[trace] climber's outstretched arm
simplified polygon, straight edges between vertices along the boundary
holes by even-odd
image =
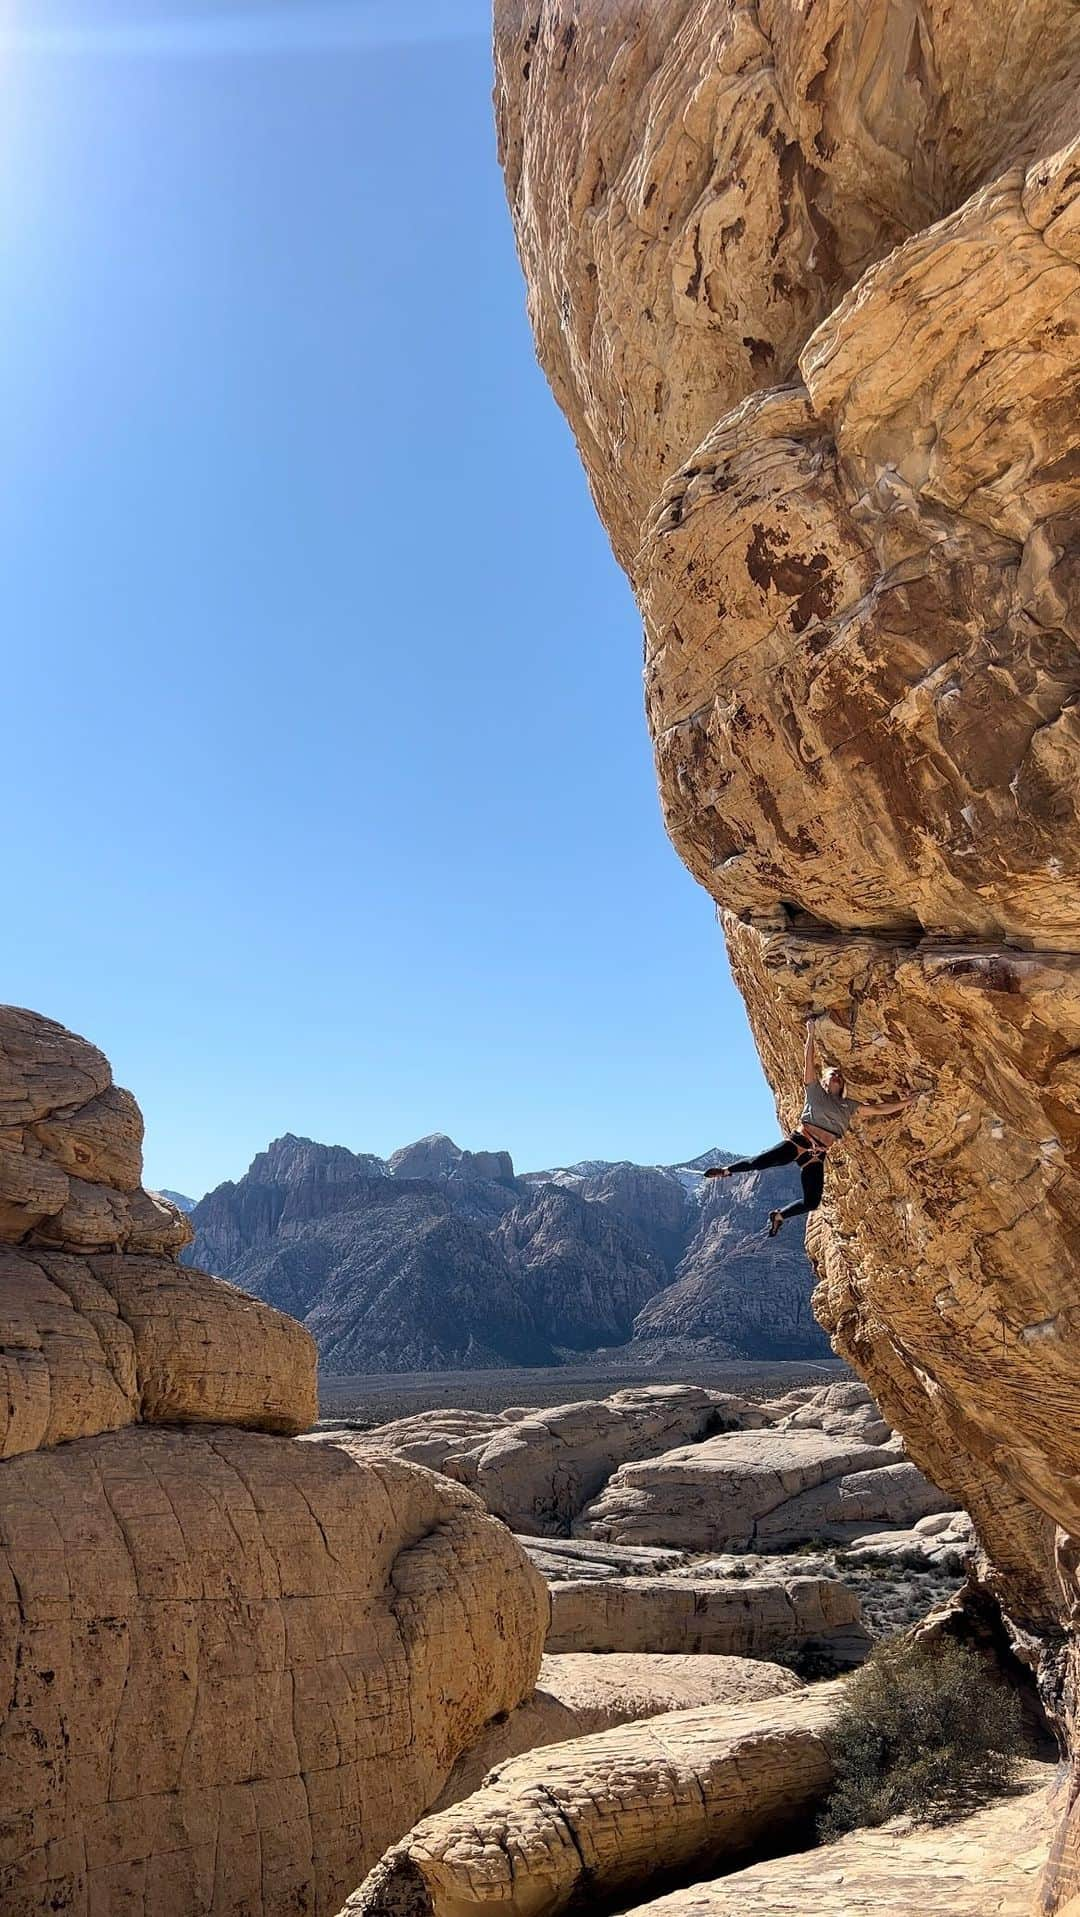
[[[861,1119],[894,1115],[908,1108],[917,1101],[919,1094],[914,1093],[877,1104],[860,1104],[857,1109],[857,1116]]]
[[[815,1054],[815,1027],[816,1021],[814,1017],[809,1017],[806,1022],[806,1035],[804,1055],[804,1085],[811,1085],[816,1083],[818,1075]]]

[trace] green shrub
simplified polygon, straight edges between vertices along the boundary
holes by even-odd
[[[827,1736],[836,1771],[833,1790],[819,1823],[820,1836],[828,1840],[859,1826],[875,1826],[904,1813],[921,1822],[938,1823],[1000,1795],[1013,1781],[1023,1745],[1020,1702],[973,1652],[946,1638],[928,1646],[898,1638],[878,1647],[849,1683],[843,1703]]]

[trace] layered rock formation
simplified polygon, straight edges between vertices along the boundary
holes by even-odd
[[[690,1578],[641,1576],[630,1579],[560,1581],[552,1587],[552,1618],[547,1644],[550,1652],[640,1652],[746,1656],[839,1669],[862,1663],[872,1646],[855,1594],[844,1585],[830,1577]]]
[[[0,1268],[0,1898],[5,1917],[140,1911],[141,1917],[266,1917],[334,1910],[371,1864],[439,1795],[460,1752],[532,1691],[549,1615],[544,1585],[511,1535],[459,1486],[392,1458],[357,1463],[340,1450],[292,1441],[315,1414],[315,1352],[307,1332],[272,1309],[174,1260],[190,1231],[180,1214],[141,1191],[141,1117],[94,1048],[33,1014],[0,1009],[0,1107],[4,1111]]]
[[[597,1559],[607,1545],[614,1573],[626,1546],[667,1547],[674,1551],[773,1549],[826,1537],[845,1544],[883,1525],[905,1529],[924,1516],[949,1511],[950,1501],[913,1466],[861,1384],[802,1390],[766,1405],[696,1386],[649,1386],[617,1392],[610,1398],[536,1410],[514,1407],[499,1415],[452,1410],[427,1412],[359,1433],[335,1425],[311,1434],[311,1441],[341,1445],[356,1457],[395,1456],[442,1472],[479,1493],[489,1510],[525,1536],[580,1539],[569,1550]]]
[[[707,1706],[729,1707],[794,1694],[803,1683],[791,1670],[764,1660],[729,1656],[648,1653],[572,1654],[544,1656],[535,1693],[507,1717],[499,1720],[458,1761],[434,1809],[448,1808],[480,1789],[488,1772],[511,1758],[533,1750],[678,1710]]]
[[[609,1542],[672,1545],[694,1550],[776,1548],[824,1536],[833,1523],[903,1522],[949,1508],[949,1501],[889,1447],[848,1444],[815,1431],[769,1433],[765,1442],[755,1433],[739,1434],[669,1451],[657,1460],[622,1465],[577,1522],[577,1534]]]
[[[541,359],[576,434],[597,503],[645,615],[647,703],[668,830],[690,868],[716,899],[736,976],[785,1122],[798,1110],[801,1019],[826,1008],[824,1048],[868,1100],[899,1085],[926,1093],[903,1120],[858,1125],[830,1167],[825,1208],[808,1240],[822,1276],[816,1309],[925,1470],[971,1512],[1013,1620],[1049,1643],[1077,1606],[1080,1322],[1072,1291],[1080,1244],[1080,608],[1077,390],[1080,385],[1080,16],[1068,0],[984,4],[653,0],[632,9],[495,1],[500,146]],[[1080,1812],[1045,1896],[1051,1911],[1080,1883]]]
[[[519,1538],[532,1560],[551,1583],[568,1578],[584,1578],[602,1580],[623,1576],[662,1574],[685,1564],[687,1555],[682,1550],[650,1546],[609,1545],[580,1539],[546,1538],[538,1542],[523,1532]]]
[[[736,1396],[693,1386],[655,1386],[620,1391],[607,1400],[589,1400],[531,1412],[503,1414],[478,1433],[467,1426],[481,1423],[484,1414],[426,1413],[354,1437],[331,1430],[326,1441],[344,1445],[357,1456],[375,1452],[408,1457],[440,1470],[477,1491],[491,1511],[514,1529],[536,1536],[565,1534],[588,1502],[627,1458],[655,1458],[690,1440],[704,1440],[710,1432],[755,1429],[766,1422],[757,1408]],[[461,1420],[466,1427],[459,1434],[454,1429]]]
[[[316,1338],[324,1370],[342,1373],[555,1364],[561,1353],[631,1346],[635,1357],[656,1346],[715,1356],[790,1358],[828,1354],[810,1311],[811,1270],[797,1242],[778,1247],[761,1234],[769,1203],[757,1177],[721,1186],[703,1181],[700,1166],[723,1155],[714,1153],[684,1169],[597,1163],[517,1177],[508,1152],[464,1152],[446,1136],[434,1135],[382,1159],[288,1135],[259,1155],[242,1179],[219,1186],[193,1209],[195,1240],[188,1257],[301,1319]],[[789,1197],[798,1183],[786,1172],[776,1185]]]
[[[721,1711],[682,1711],[521,1757],[504,1764],[467,1803],[430,1817],[389,1853],[345,1907],[344,1917],[465,1917],[493,1906],[522,1917],[551,1917],[586,1900],[607,1904],[676,1871],[700,1870],[745,1853],[764,1838],[791,1833],[823,1797],[833,1774],[823,1735],[834,1705],[827,1686],[797,1695]]]
[[[757,1659],[687,1654],[610,1654],[604,1655],[547,1654],[542,1661],[537,1688],[554,1696],[575,1715],[579,1734],[587,1735],[670,1712],[712,1705],[730,1707],[795,1693],[803,1687],[800,1679],[784,1667]]]

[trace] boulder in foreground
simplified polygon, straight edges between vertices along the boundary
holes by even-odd
[[[316,1415],[314,1344],[295,1322],[175,1259],[191,1230],[178,1211],[141,1189],[141,1115],[96,1048],[35,1014],[0,1007],[0,1697],[0,1908],[4,1916],[283,1917],[332,1911],[375,1859],[435,1801],[460,1751],[533,1690],[549,1609],[545,1586],[511,1535],[458,1485],[387,1458],[363,1462],[288,1438]]]
[[[57,1910],[110,1913],[130,1908],[154,1917],[333,1910],[394,1837],[435,1801],[457,1756],[498,1712],[510,1711],[533,1686],[548,1611],[544,1587],[508,1532],[448,1480],[390,1461],[360,1466],[337,1450],[213,1426],[199,1431],[127,1430],[6,1461],[0,1468],[0,1682],[11,1704],[0,1728],[0,1905],[6,1917],[40,1917]]]
[[[679,1710],[723,1705],[732,1706],[795,1693],[803,1688],[802,1680],[784,1667],[761,1660],[726,1656],[627,1654],[554,1654],[543,1659],[535,1693],[518,1708],[489,1727],[479,1741],[460,1757],[434,1809],[439,1810],[456,1803],[481,1787],[490,1770],[525,1752]]]
[[[832,1771],[823,1736],[835,1702],[833,1687],[821,1686],[800,1695],[732,1708],[677,1712],[515,1759],[494,1773],[483,1789],[453,1808],[426,1819],[385,1857],[345,1906],[346,1917],[465,1917],[497,1906],[504,1917],[553,1917],[587,1897],[599,1903],[639,1891],[673,1871],[703,1871],[788,1832],[794,1837],[827,1791]]]

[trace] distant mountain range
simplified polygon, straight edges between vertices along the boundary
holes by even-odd
[[[596,1352],[643,1361],[689,1357],[784,1359],[830,1355],[809,1308],[812,1276],[798,1223],[773,1242],[763,1236],[768,1210],[797,1193],[797,1180],[788,1170],[723,1182],[703,1180],[702,1169],[731,1155],[710,1152],[686,1165],[666,1167],[597,1161],[517,1176],[508,1152],[464,1152],[447,1136],[435,1133],[384,1159],[287,1135],[258,1155],[242,1179],[221,1185],[190,1208],[196,1235],[184,1261],[216,1273],[304,1321],[317,1341],[324,1370],[338,1374],[551,1365]]]

